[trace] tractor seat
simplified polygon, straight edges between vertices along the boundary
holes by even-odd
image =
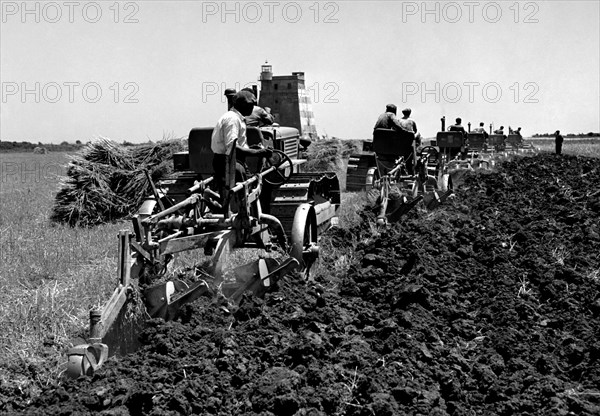
[[[485,134],[483,133],[468,133],[467,137],[468,139],[468,146],[470,149],[474,149],[478,150],[480,149],[484,149],[486,145],[486,141]]]
[[[394,168],[395,161],[402,155],[407,163],[407,167],[414,165],[414,133],[406,131],[401,131],[390,129],[379,128],[374,130],[373,137],[373,150],[375,153],[378,164],[381,164],[380,168],[382,174],[386,174],[386,172]],[[410,173],[413,169],[408,169]]]
[[[518,146],[523,144],[523,139],[521,135],[513,134],[509,134],[506,140],[506,142],[514,147],[518,147]]]
[[[444,132],[438,132],[436,138],[436,143],[439,148],[461,148],[463,145],[463,136],[462,132],[454,131],[448,131]]]

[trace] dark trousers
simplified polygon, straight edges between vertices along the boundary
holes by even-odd
[[[220,192],[227,184],[228,186],[226,175],[227,159],[227,155],[223,154],[214,154],[213,161],[213,167],[215,174],[214,173],[216,187],[215,191]],[[237,160],[236,163],[236,177],[235,182],[242,182],[246,180],[247,176],[247,170],[245,166]]]
[[[556,154],[559,154],[559,156],[562,152],[562,142],[556,142],[555,144],[555,148]]]

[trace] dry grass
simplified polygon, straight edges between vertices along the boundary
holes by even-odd
[[[2,167],[0,209],[0,285],[3,289],[0,295],[0,367],[36,363],[41,359],[54,368],[50,373],[38,372],[38,378],[47,379],[57,376],[60,371],[60,364],[66,360],[64,353],[72,336],[85,330],[89,309],[102,303],[110,296],[116,282],[116,235],[122,224],[105,225],[90,229],[81,229],[60,225],[52,225],[48,220],[53,199],[58,187],[58,176],[64,174],[67,159],[64,154],[12,154],[1,156]]]
[[[100,138],[88,144],[78,153],[72,156],[55,201],[50,218],[55,222],[68,224],[74,226],[92,226],[123,218],[138,208],[146,196],[152,191],[146,175],[150,175],[154,181],[171,172],[173,165],[171,155],[175,152],[184,150],[185,140],[166,137],[159,142],[130,147],[124,147],[108,139]]]
[[[592,138],[565,138],[562,148],[562,153],[564,154],[584,156],[595,157],[600,157],[600,137],[594,137]],[[535,146],[542,152],[555,153],[555,143],[553,138],[547,138],[541,139],[526,139],[527,142],[531,143]]]

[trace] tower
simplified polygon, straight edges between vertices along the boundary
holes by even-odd
[[[261,67],[261,73],[260,77],[261,85],[259,104],[262,107],[270,107],[276,122],[283,126],[290,126],[298,129],[301,136],[307,136],[313,139],[317,139],[317,134],[311,100],[306,91],[305,84],[304,72],[294,72],[290,75],[273,76],[272,67],[267,61]]]

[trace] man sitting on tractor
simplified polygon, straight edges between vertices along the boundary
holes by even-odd
[[[489,135],[488,134],[485,129],[484,124],[484,122],[480,122],[480,123],[479,127],[476,128],[472,131],[475,133],[482,133],[484,134],[484,138],[487,139]]]
[[[461,118],[456,118],[455,123],[454,125],[449,126],[448,131],[457,131],[462,132],[462,135],[465,136],[466,134],[466,132],[464,128],[461,124],[462,120]]]
[[[398,131],[407,131],[407,129],[403,127],[400,121],[396,116],[397,107],[393,104],[387,104],[386,107],[386,111],[379,116],[374,127],[374,130],[380,128],[397,130]]]

